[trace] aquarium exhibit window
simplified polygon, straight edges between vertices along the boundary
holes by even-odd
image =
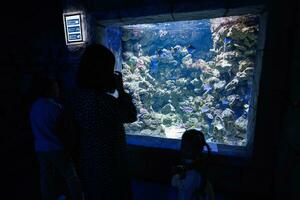
[[[83,28],[82,18],[82,14],[80,13],[65,13],[63,14],[64,26],[66,45],[74,44],[78,44],[83,43],[84,39]]]
[[[121,64],[118,68],[123,74],[125,90],[133,95],[133,99],[138,111],[138,120],[130,124],[125,124],[126,131],[129,144],[178,149],[180,144],[180,139],[184,131],[193,128],[203,131],[207,141],[216,153],[222,149],[238,152],[252,145],[252,140],[254,132],[256,100],[258,93],[258,83],[260,72],[257,60],[257,51],[260,27],[260,15],[247,14],[247,15],[223,17],[219,18],[147,24],[137,24],[113,27],[106,29],[115,33],[107,35],[106,44],[118,55],[117,59]]]

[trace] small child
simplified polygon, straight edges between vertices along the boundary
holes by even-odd
[[[178,200],[214,200],[214,194],[210,183],[207,178],[206,167],[207,163],[206,163],[202,153],[204,149],[204,145],[206,147],[208,152],[208,156],[210,156],[210,149],[209,145],[205,142],[204,134],[200,131],[193,129],[189,129],[191,130],[186,130],[182,136],[181,145],[181,164],[174,167],[173,169],[172,186],[176,187],[178,191]]]

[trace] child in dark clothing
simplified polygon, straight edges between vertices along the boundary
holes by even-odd
[[[182,136],[181,145],[181,164],[173,168],[172,186],[176,187],[178,191],[178,200],[203,200],[205,199],[210,200],[214,200],[214,195],[211,184],[207,178],[207,171],[206,173],[207,163],[205,160],[203,154],[204,147],[206,147],[208,152],[208,157],[210,154],[210,149],[209,145],[205,142],[204,134],[200,131],[193,129],[184,132]]]
[[[60,121],[63,114],[63,107],[55,100],[59,95],[59,87],[57,81],[46,78],[39,80],[39,86],[38,97],[32,105],[30,113],[30,119],[32,131],[34,138],[35,149],[40,166],[41,199],[44,200],[56,200],[54,177],[54,171],[58,171],[67,183],[72,200],[81,200],[81,189],[80,182],[73,163],[70,159],[65,157],[65,148],[62,141],[58,138],[58,127],[61,123]]]

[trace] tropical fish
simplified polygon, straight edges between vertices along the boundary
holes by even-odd
[[[187,128],[185,124],[181,124],[177,127],[179,128],[183,128],[186,129]]]
[[[187,48],[187,49],[190,54],[194,52],[196,48],[192,45],[189,45]]]
[[[203,88],[206,92],[210,92],[208,91],[212,90],[212,86],[209,84],[205,84],[204,83]]]
[[[223,41],[225,44],[232,42],[232,39],[228,37],[225,37]]]
[[[190,113],[193,112],[193,108],[186,106],[181,106],[183,107],[179,107],[185,112],[186,112]]]
[[[140,37],[141,35],[141,31],[133,29],[132,34],[134,37]]]
[[[222,99],[222,101],[221,99],[222,105],[228,105],[229,103],[226,99]]]
[[[221,124],[219,123],[214,126],[219,130],[225,129],[223,128],[225,127]]]
[[[221,101],[220,108],[224,109],[227,108],[228,108],[229,103],[230,102],[225,99],[222,99]]]
[[[144,61],[139,59],[137,61],[136,67],[137,65],[137,68],[143,68],[144,66]]]
[[[228,43],[232,42],[232,39],[228,37],[225,37],[223,41],[224,43],[224,48],[223,46],[224,50],[223,49],[224,53],[226,51],[226,47]]]
[[[144,108],[141,108],[140,111],[141,114],[147,114],[148,112],[148,110]]]
[[[201,108],[201,112],[204,113],[208,112],[209,111],[209,107],[208,106],[204,106]]]
[[[176,80],[179,79],[175,76],[172,76],[168,79],[171,80]]]
[[[207,113],[206,115],[209,120],[213,120],[213,115],[211,113]]]
[[[151,60],[150,67],[150,73],[152,74],[156,74],[158,71],[158,61],[156,60]]]

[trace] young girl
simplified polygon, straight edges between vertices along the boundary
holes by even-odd
[[[214,200],[214,194],[210,183],[207,178],[207,163],[203,155],[204,145],[207,149],[208,153],[207,157],[211,156],[210,155],[210,149],[209,145],[205,142],[204,134],[200,131],[193,129],[191,129],[184,132],[182,136],[181,145],[181,164],[173,168],[172,186],[176,187],[178,191],[178,200]]]

